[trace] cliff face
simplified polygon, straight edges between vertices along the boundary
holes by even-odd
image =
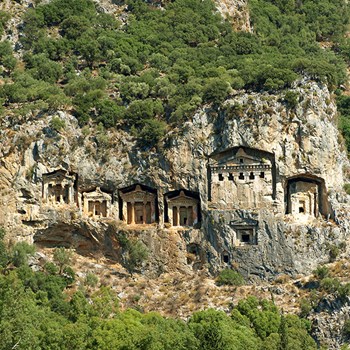
[[[133,138],[121,131],[100,131],[89,128],[79,129],[75,118],[64,112],[58,112],[54,115],[36,115],[23,117],[20,123],[14,123],[12,118],[5,118],[1,125],[0,212],[0,224],[6,227],[10,239],[24,239],[51,246],[56,244],[74,247],[83,253],[102,251],[118,260],[118,234],[125,232],[137,236],[145,242],[152,253],[148,273],[178,269],[199,268],[206,263],[214,271],[231,264],[251,279],[272,277],[280,273],[308,273],[322,262],[327,262],[333,245],[343,248],[350,228],[349,211],[349,197],[343,192],[343,184],[349,173],[349,165],[346,155],[339,142],[339,134],[336,127],[336,108],[326,88],[311,81],[301,81],[294,87],[293,92],[299,103],[291,109],[283,96],[242,92],[237,91],[222,110],[216,111],[208,107],[200,111],[179,130],[171,130],[159,148],[146,151],[139,150]],[[147,225],[128,225],[127,208],[123,208],[120,191],[138,183],[155,191],[156,195],[155,223]],[[43,192],[44,174],[49,174],[60,168],[68,170],[77,177],[74,187],[75,199],[70,204],[48,203]],[[181,189],[199,195],[199,210],[194,222],[175,223],[175,210],[170,211],[171,193],[178,193]],[[113,197],[108,218],[92,217],[87,208],[84,212],[82,194],[99,186]],[[53,129],[52,118],[64,120],[65,127],[58,132]],[[179,220],[188,220],[184,217],[179,211]],[[240,158],[245,163],[236,165]]]

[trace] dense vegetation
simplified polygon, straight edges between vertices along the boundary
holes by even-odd
[[[128,0],[127,17],[125,24],[112,16],[98,11],[91,0],[53,0],[48,4],[42,4],[28,10],[23,19],[21,42],[23,50],[23,64],[14,58],[10,43],[6,41],[0,42],[0,63],[3,67],[2,75],[6,82],[0,91],[0,97],[6,107],[17,108],[17,114],[24,114],[33,110],[71,108],[82,126],[90,120],[107,127],[122,127],[132,132],[147,144],[153,144],[163,136],[167,125],[181,125],[203,102],[218,105],[227,98],[232,90],[241,88],[274,91],[287,88],[302,74],[325,82],[332,88],[337,87],[344,79],[344,63],[342,55],[346,57],[350,46],[342,40],[348,20],[347,7],[344,0],[306,0],[302,2],[291,0],[250,0],[251,15],[254,33],[234,32],[230,23],[217,15],[212,0],[179,0],[166,2],[165,9],[156,8],[138,0]],[[334,50],[320,48],[319,41],[334,41]],[[6,28],[6,22],[9,18],[3,12],[0,16],[0,28]]]
[[[101,285],[97,288],[98,278],[89,272],[78,288],[74,287],[75,274],[70,265],[70,254],[63,248],[56,249],[53,256],[54,262],[47,262],[41,270],[34,272],[28,265],[28,259],[34,252],[34,247],[24,243],[18,243],[9,249],[0,239],[0,350],[16,349],[79,350],[87,349],[108,350],[227,350],[243,349],[256,350],[309,350],[316,349],[316,344],[308,334],[310,323],[293,315],[283,315],[272,302],[251,297],[238,303],[230,315],[212,309],[194,313],[187,322],[163,317],[156,313],[143,314],[133,309],[120,311],[115,293],[109,287]],[[4,235],[4,231],[0,230],[1,239]]]

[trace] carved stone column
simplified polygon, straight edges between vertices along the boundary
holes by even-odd
[[[143,218],[142,222],[143,224],[147,223],[146,220],[146,208],[147,202],[143,202]]]
[[[181,226],[180,223],[180,206],[175,207],[177,208],[176,217],[176,226]]]
[[[131,202],[131,224],[135,224],[135,202]]]

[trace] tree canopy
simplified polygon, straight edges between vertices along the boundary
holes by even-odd
[[[243,88],[258,91],[264,90],[273,92],[290,87],[293,81],[305,75],[328,84],[330,88],[335,88],[345,80],[345,61],[348,57],[348,42],[343,38],[348,22],[348,6],[346,0],[307,0],[302,2],[291,0],[249,0],[249,4],[253,33],[235,32],[230,22],[222,19],[211,0],[177,0],[165,3],[164,8],[154,7],[145,1],[128,0],[126,15],[123,23],[115,16],[102,12],[92,0],[53,0],[28,9],[23,19],[23,29],[20,41],[24,51],[23,57],[24,67],[14,58],[10,43],[5,40],[0,43],[0,62],[5,83],[0,92],[0,97],[8,108],[25,104],[32,108],[51,109],[70,107],[82,126],[89,121],[101,123],[108,128],[121,128],[134,131],[145,146],[157,143],[163,136],[167,127],[183,124],[201,105],[208,103],[218,106],[228,97],[233,89]],[[0,22],[4,27],[8,18],[0,16]],[[323,42],[332,42],[334,45],[323,46]]]

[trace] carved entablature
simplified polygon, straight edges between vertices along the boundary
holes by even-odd
[[[192,226],[198,223],[199,219],[199,194],[185,194],[184,190],[171,192],[165,195],[167,205],[168,209],[168,219],[169,223],[173,226]]]
[[[122,209],[120,218],[128,224],[149,224],[153,223],[157,221],[156,198],[157,198],[156,191],[140,184],[137,184],[125,189],[120,189],[119,194]]]
[[[74,197],[74,193],[76,181],[76,174],[72,173],[64,169],[59,169],[51,173],[43,174],[43,190],[42,194],[43,198],[43,202],[53,205],[62,204],[71,204],[75,203]]]
[[[120,195],[123,200],[124,201],[132,203],[139,202],[148,203],[146,202],[154,201],[155,197],[155,195],[156,194],[145,191],[142,190],[140,185],[136,185],[136,189],[132,191],[127,193],[121,193]]]
[[[241,146],[233,148],[219,153],[214,153],[209,160],[209,181],[208,188],[210,207],[220,209],[244,209],[259,208],[266,205],[266,202],[270,202],[274,199],[275,193],[274,166],[275,168],[274,155],[271,153]]]
[[[88,216],[95,217],[110,217],[112,198],[111,194],[104,192],[98,187],[93,191],[83,193],[83,213]]]
[[[246,218],[248,219],[244,219],[234,220],[230,222],[230,225],[235,232],[235,237],[234,242],[233,242],[235,246],[240,247],[239,246],[254,245],[258,244],[257,235],[256,231],[257,233],[258,222],[257,220]]]

